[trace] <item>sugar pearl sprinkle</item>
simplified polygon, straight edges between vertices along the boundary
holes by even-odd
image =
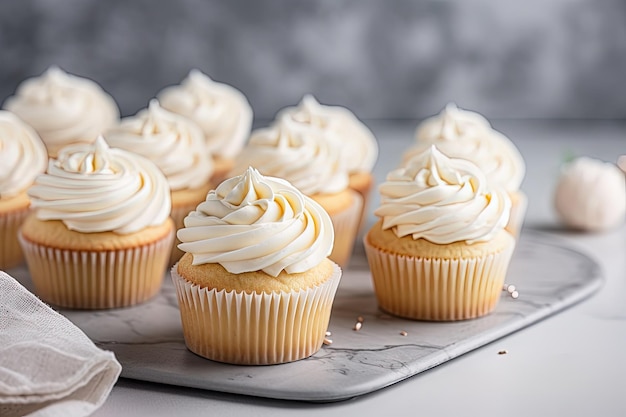
[[[517,290],[515,285],[511,284],[506,284],[506,282],[503,286],[503,291],[506,291],[509,295],[511,298],[516,299],[519,297],[519,293]]]
[[[359,316],[353,328],[354,331],[358,331],[362,328],[364,320],[362,316]]]

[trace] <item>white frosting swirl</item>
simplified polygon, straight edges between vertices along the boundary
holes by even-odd
[[[165,177],[154,163],[143,157],[121,149],[109,148],[101,135],[94,144],[77,144],[64,147],[57,160],[51,159],[49,163],[47,173],[37,177],[35,184],[28,191],[33,207],[37,208],[37,217],[42,220],[60,220],[71,230],[88,233],[111,231],[121,234],[133,233],[150,226],[162,225],[169,216],[171,208],[170,191]]]
[[[0,111],[0,198],[13,197],[27,189],[33,182],[36,176],[45,171],[47,164],[48,158],[45,146],[35,131],[13,114],[7,111]]]
[[[305,95],[297,106],[283,109],[276,118],[284,116],[292,118],[296,122],[307,124],[330,134],[333,138],[344,146],[344,157],[346,161],[346,168],[349,173],[371,172],[378,157],[378,144],[371,130],[364,125],[352,112],[345,107],[322,105],[311,95]]]
[[[107,128],[115,123],[119,118],[119,110],[113,98],[109,95],[97,84],[92,80],[68,74],[54,65],[40,76],[28,79],[19,85],[15,95],[6,100],[4,107],[16,114],[37,131],[47,148],[50,155],[54,157],[63,146],[74,143],[91,143]]]
[[[156,99],[152,99],[148,108],[140,111],[135,116],[122,119],[119,125],[107,131],[106,139],[111,147],[121,148],[144,156],[154,162],[166,176],[171,190],[179,190],[189,188],[195,188],[206,185],[213,170],[213,163],[206,149],[203,135],[200,130],[191,120],[166,110],[161,107]]]
[[[216,82],[198,70],[193,69],[180,85],[165,88],[158,95],[158,99],[164,108],[192,119],[203,131],[209,153],[225,158],[233,158],[240,151],[249,135],[252,123],[253,113],[251,106],[242,92],[229,85]]]
[[[509,192],[518,191],[525,174],[525,163],[517,148],[509,139],[499,132],[493,129],[485,118],[477,113],[463,110],[458,108],[453,104],[448,104],[440,114],[424,121],[418,128],[416,134],[417,144],[406,152],[403,157],[404,161],[410,160],[412,156],[421,153],[432,145],[436,145],[438,149],[449,157],[467,159],[475,163],[486,175],[489,180],[504,187]]]
[[[241,273],[261,270],[272,276],[276,276],[283,270],[291,274],[307,271],[317,265],[331,253],[334,239],[333,227],[329,216],[315,201],[305,196],[288,182],[278,178],[264,177],[255,169],[249,167],[244,174],[227,180],[208,194],[206,200],[187,216],[184,221],[185,227],[179,230],[177,236],[182,243],[178,245],[180,249],[193,255],[193,264],[218,263],[231,273]]]
[[[415,239],[423,238],[436,244],[448,244],[454,242],[465,241],[469,243],[489,240],[506,226],[510,215],[511,203],[509,196],[503,189],[488,186],[486,178],[479,168],[467,160],[449,158],[432,146],[422,153],[417,155],[408,162],[405,167],[393,171],[387,176],[387,180],[379,187],[381,195],[381,205],[374,213],[383,219],[383,229],[392,229],[398,237],[410,235]]]
[[[320,129],[312,128],[295,121],[289,117],[283,116],[267,128],[258,129],[253,132],[247,145],[236,160],[235,167],[232,172],[239,175],[249,166],[255,166],[262,174],[285,179],[306,195],[337,193],[347,189],[349,181],[347,171],[345,167],[340,144],[329,139]]]

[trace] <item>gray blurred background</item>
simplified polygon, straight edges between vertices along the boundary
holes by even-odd
[[[79,0],[11,0],[0,3],[0,101],[12,94],[20,81],[55,64],[72,73],[97,80],[118,101],[123,115],[133,114],[163,87],[181,82],[191,68],[199,68],[214,79],[234,85],[246,94],[254,109],[257,121],[272,118],[279,108],[297,103],[303,94],[311,91],[322,103],[346,105],[363,119],[419,119],[437,112],[449,101],[485,114],[488,118],[626,118],[626,2],[619,0],[567,0],[387,1],[359,0],[286,1],[270,0],[249,1],[185,0],[169,1]]]

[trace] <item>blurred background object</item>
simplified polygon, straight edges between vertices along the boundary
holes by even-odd
[[[0,101],[9,96],[24,78],[40,74],[53,63],[69,72],[94,79],[117,99],[123,115],[134,114],[165,86],[179,83],[192,68],[199,68],[215,80],[231,84],[246,93],[254,109],[256,119],[271,119],[280,108],[297,103],[304,93],[313,93],[322,103],[346,105],[362,119],[417,119],[436,113],[449,101],[495,118],[626,118],[626,2],[619,0],[531,0],[523,2],[488,0],[467,1],[398,1],[350,0],[292,1],[264,0],[256,1],[180,0],[176,1],[14,0],[0,3]]]

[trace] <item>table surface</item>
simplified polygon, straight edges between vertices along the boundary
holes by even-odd
[[[564,241],[569,246],[588,255],[600,264],[605,280],[603,287],[590,298],[558,314],[444,364],[374,393],[341,402],[326,404],[273,400],[120,379],[105,404],[93,415],[97,417],[146,415],[155,416],[245,415],[257,416],[308,415],[340,416],[423,415],[506,415],[510,417],[531,415],[606,416],[626,415],[625,389],[621,382],[626,374],[626,362],[622,357],[626,348],[626,227],[622,225],[605,233],[587,234],[568,231],[561,227],[554,211],[552,200],[561,161],[569,155],[588,156],[615,162],[618,156],[626,153],[626,122],[600,121],[494,121],[494,126],[509,136],[517,145],[526,161],[527,171],[522,187],[530,199],[524,229],[541,231]],[[381,154],[374,170],[379,183],[395,165],[402,151],[411,145],[415,122],[376,121],[368,123],[381,143]],[[377,207],[378,197],[374,194],[371,207]]]

